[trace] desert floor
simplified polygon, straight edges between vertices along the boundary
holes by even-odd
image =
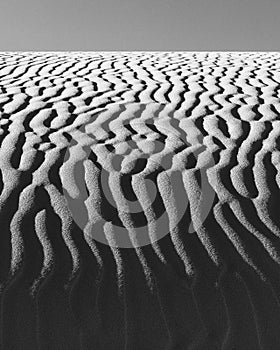
[[[250,52],[1,52],[0,60],[0,349],[5,350],[83,350],[234,350],[265,350],[280,349],[280,214],[280,53]]]

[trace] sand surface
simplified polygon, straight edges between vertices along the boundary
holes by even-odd
[[[5,350],[77,350],[81,349],[108,350],[266,350],[279,349],[280,339],[280,115],[280,53],[226,52],[1,52],[0,57],[0,213],[0,349]]]

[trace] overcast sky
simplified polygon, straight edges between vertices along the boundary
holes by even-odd
[[[231,51],[280,51],[280,0],[106,0],[1,0],[0,5],[0,50],[31,51],[114,51],[118,50],[131,51],[140,51],[144,50],[155,51],[173,50],[190,51],[213,51],[218,50]]]

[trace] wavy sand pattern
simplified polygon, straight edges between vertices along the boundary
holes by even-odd
[[[280,217],[278,213],[280,176],[280,53],[150,52],[70,52],[17,53],[3,52],[0,56],[0,228],[0,246],[1,350],[33,349],[164,350],[224,349],[269,350],[280,348]],[[127,250],[118,244],[118,227],[127,232],[132,248]],[[137,244],[137,227],[143,227],[142,234],[151,239],[152,244]],[[154,188],[148,188],[144,177],[150,178]],[[203,203],[208,205],[205,215],[201,213]],[[80,223],[75,220],[75,214],[79,208]]]

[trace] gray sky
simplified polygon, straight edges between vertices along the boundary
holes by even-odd
[[[233,50],[248,51],[280,51],[280,45],[280,0],[274,0],[103,0],[2,0],[0,4],[0,51],[12,50],[19,51],[77,51],[82,50],[103,51],[132,50],[140,51],[144,50],[159,51],[165,50],[208,51],[222,50],[227,51]]]

